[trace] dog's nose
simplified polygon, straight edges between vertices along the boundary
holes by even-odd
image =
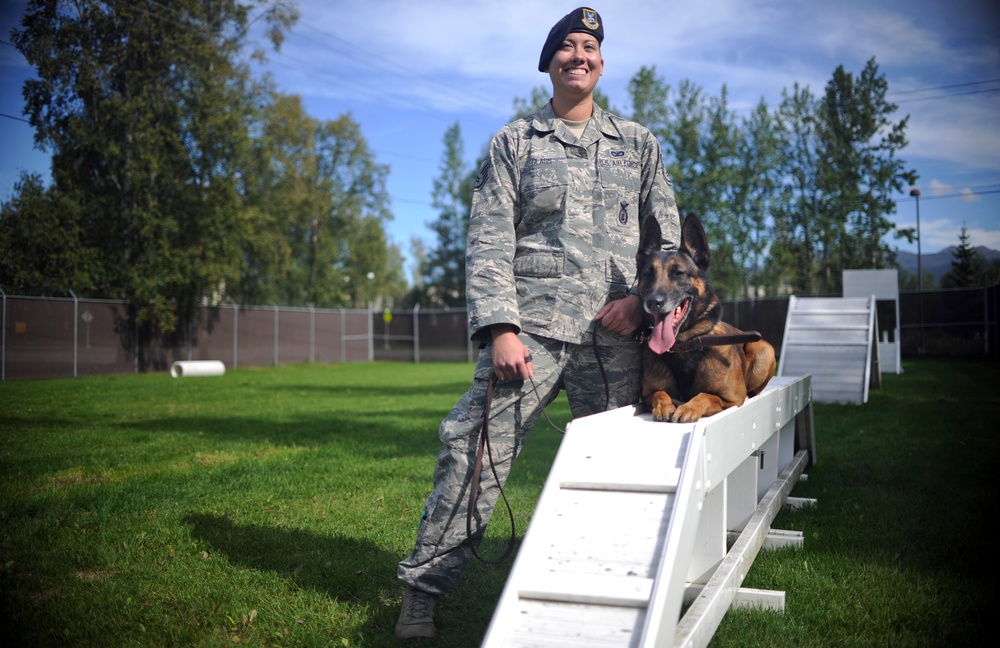
[[[661,311],[665,302],[665,298],[661,295],[655,295],[655,294],[647,297],[645,301],[645,307],[648,312],[653,313]]]

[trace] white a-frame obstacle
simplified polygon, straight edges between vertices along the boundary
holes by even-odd
[[[784,593],[743,590],[740,586],[760,548],[768,543],[801,542],[801,536],[790,532],[771,532],[770,525],[806,466],[815,461],[809,377],[773,379],[765,391],[745,404],[692,424],[657,423],[635,406],[577,419],[569,425],[482,646],[490,647],[690,647],[707,645],[729,607],[739,602],[783,608]],[[684,600],[693,601],[681,616]]]
[[[811,375],[813,398],[818,402],[833,402],[863,404],[867,402],[870,388],[881,387],[876,300],[874,295],[862,298],[798,298],[793,295],[789,299],[789,304],[778,370],[778,376]]]

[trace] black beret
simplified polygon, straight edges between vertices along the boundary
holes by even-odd
[[[585,7],[581,7],[572,11],[553,26],[549,33],[542,50],[538,68],[540,72],[546,72],[555,53],[562,44],[568,34],[576,32],[581,32],[593,34],[599,43],[603,43],[604,31],[602,19],[596,10]]]

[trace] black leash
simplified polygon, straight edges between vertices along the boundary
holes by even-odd
[[[482,424],[472,478],[470,484],[466,523],[467,537],[472,554],[482,562],[488,564],[499,564],[508,558],[513,550],[516,540],[515,522],[511,507],[507,499],[495,469],[489,438],[488,430],[493,397],[497,378],[494,373],[488,383]],[[502,555],[495,559],[488,559],[481,556],[477,550],[472,538],[472,519],[479,493],[479,483],[483,465],[484,449],[490,463],[490,468],[499,490],[500,495],[505,503],[510,521],[511,533],[507,547]]]
[[[498,380],[495,372],[489,379],[484,406],[483,419],[478,442],[472,478],[470,482],[466,521],[467,540],[472,554],[483,563],[492,565],[502,563],[512,554],[516,541],[516,528],[513,513],[495,469],[489,437],[489,424],[495,387]],[[490,469],[497,484],[500,495],[507,509],[511,532],[506,549],[500,557],[494,559],[484,558],[478,551],[472,537],[472,524],[473,514],[480,490],[479,483],[481,477],[484,456],[489,459]],[[606,396],[605,411],[609,408],[610,400],[610,389],[597,344],[597,332],[595,327],[593,338],[594,352],[604,381]],[[542,413],[549,425],[557,431],[564,434],[565,430],[556,426],[543,407]],[[533,379],[529,378],[534,393],[540,404],[541,398]],[[436,555],[412,566],[417,567],[428,563],[438,556]],[[531,359],[530,353],[526,359],[530,363]]]
[[[513,513],[495,469],[488,432],[494,390],[498,379],[494,373],[489,380],[484,407],[483,419],[470,488],[466,520],[467,537],[471,551],[475,557],[485,564],[499,564],[508,558],[513,550],[516,540],[516,531]],[[511,535],[504,553],[497,559],[487,559],[480,555],[472,539],[472,519],[479,493],[479,482],[482,471],[484,454],[489,459],[491,471],[496,482],[501,496],[507,509],[511,530]],[[595,325],[593,335],[593,346],[596,359],[604,382],[606,398],[604,412],[610,407],[610,389],[605,369],[601,359],[597,342],[597,326]],[[566,430],[557,428],[543,407],[542,414],[551,427],[564,434]],[[533,379],[529,377],[535,397],[542,403]],[[530,353],[525,361],[531,362]]]

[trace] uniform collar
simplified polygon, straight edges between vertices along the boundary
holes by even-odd
[[[591,121],[578,144],[586,146],[593,142],[593,125],[603,136],[614,139],[622,139],[621,133],[610,117],[610,113],[606,112],[594,103]],[[569,132],[554,111],[551,99],[543,108],[532,116],[531,126],[538,133],[556,133],[561,139],[566,140],[565,134]]]

